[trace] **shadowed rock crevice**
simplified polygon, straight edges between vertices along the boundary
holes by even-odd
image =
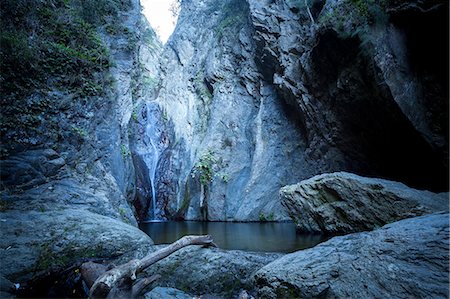
[[[309,25],[307,9],[299,2],[293,2],[285,6],[269,1],[262,3],[250,1],[252,25],[255,31],[253,38],[257,47],[256,64],[266,80],[275,84],[280,99],[292,106],[300,125],[299,130],[306,141],[304,156],[314,173],[344,170],[366,175],[381,177],[403,182],[415,188],[442,191],[448,190],[447,136],[448,102],[447,80],[448,58],[442,56],[448,52],[448,36],[444,36],[447,30],[439,30],[449,18],[442,10],[449,5],[441,3],[428,12],[422,6],[423,2],[389,7],[352,2],[327,1],[321,9],[315,25]],[[429,21],[423,28],[417,20]],[[440,47],[433,59],[433,47]],[[349,15],[345,20],[339,15]],[[430,32],[432,37],[426,36],[426,32]]]
[[[448,135],[449,75],[448,71],[449,65],[449,29],[448,25],[449,17],[448,11],[449,7],[449,3],[445,1],[441,2],[438,1],[430,7],[425,7],[426,12],[420,11],[419,9],[403,10],[393,8],[393,12],[390,20],[394,26],[403,32],[408,51],[406,57],[411,67],[410,71],[416,76],[419,84],[419,89],[418,91],[423,98],[423,105],[430,117],[430,124],[427,131],[421,132],[425,137],[433,146],[448,167]],[[422,126],[427,124],[420,123]]]
[[[323,105],[320,112],[326,120],[333,114],[339,127],[327,127],[330,131],[335,130],[335,134],[331,138],[331,147],[335,146],[347,156],[347,170],[367,175],[375,175],[403,182],[415,187],[441,191],[446,189],[446,170],[438,154],[415,128],[399,108],[379,74],[379,70],[367,56],[362,53],[358,39],[340,39],[334,31],[328,31],[320,36],[318,45],[313,49],[311,56],[314,73],[314,85],[309,89]],[[320,134],[327,135],[325,130]]]

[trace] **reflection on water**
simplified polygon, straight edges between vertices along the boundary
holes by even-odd
[[[185,222],[161,222],[141,223],[140,228],[150,236],[156,244],[172,243],[184,235],[202,235],[207,234],[211,235],[218,246],[223,249],[231,249],[251,251],[280,252],[290,252],[311,247],[326,240],[325,236],[318,235],[300,234],[296,233],[294,223],[242,223],[220,222],[201,222],[187,221]]]

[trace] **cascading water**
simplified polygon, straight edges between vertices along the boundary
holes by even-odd
[[[152,211],[151,219],[156,220],[157,218],[158,211],[156,197],[156,171],[158,163],[159,158],[159,154],[156,146],[155,145],[154,141],[150,138],[150,142],[153,150],[153,154],[151,167],[149,167],[149,175],[151,186],[152,198],[151,213]]]
[[[158,123],[159,114],[160,114],[156,104],[147,103],[145,107],[146,111],[146,118],[145,133],[143,142],[145,147],[142,153],[140,153],[148,169],[148,179],[151,189],[151,205],[150,203],[147,216],[149,221],[154,221],[163,220],[161,210],[158,206],[157,195],[157,172],[160,153],[160,147],[161,129]]]

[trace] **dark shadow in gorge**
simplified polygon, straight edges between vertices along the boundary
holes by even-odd
[[[380,75],[380,71],[366,54],[360,51],[360,41],[355,38],[342,39],[333,31],[326,31],[320,38],[319,42],[312,52],[312,62],[316,72],[314,81],[310,86],[320,103],[319,116],[329,121],[330,127],[322,126],[321,134],[330,136],[330,147],[337,147],[346,157],[346,170],[355,172],[363,175],[376,176],[403,182],[415,188],[437,191],[443,191],[448,189],[448,168],[440,155],[424,138],[414,127],[401,110],[393,98],[384,80]],[[326,132],[327,129],[334,133]]]

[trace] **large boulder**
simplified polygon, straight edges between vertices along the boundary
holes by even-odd
[[[294,185],[283,187],[280,191],[281,200],[296,224],[299,231],[308,232],[342,234],[373,229],[398,220],[440,211],[448,211],[448,193],[442,193],[438,194],[427,191],[421,191],[410,188],[403,184],[396,182],[380,179],[363,177],[345,172],[318,175]]]
[[[448,262],[449,248],[449,213],[438,213],[404,220],[387,225],[380,229],[370,232],[357,233],[334,238],[313,248],[289,254],[267,265],[257,272],[253,279],[258,290],[259,298],[443,298],[447,298],[449,290],[449,266]]]
[[[191,296],[177,289],[173,288],[172,288],[155,287],[155,288],[145,294],[144,298],[147,299],[190,299],[194,297],[192,296]]]
[[[1,228],[0,233],[0,253],[1,275],[14,282],[23,282],[52,267],[63,266],[84,258],[115,258],[119,263],[127,261],[134,257],[143,256],[150,249],[153,242],[147,235],[135,227],[114,219],[84,210],[67,210],[41,211],[30,211],[26,212],[14,210],[0,213]]]
[[[276,253],[257,253],[232,250],[233,251],[227,251],[215,248],[205,249],[198,247],[187,247],[175,253],[168,258],[162,260],[147,269],[148,274],[159,274],[163,277],[158,281],[158,285],[162,287],[172,287],[191,294],[201,295],[205,294],[219,296],[226,298],[230,298],[239,294],[240,289],[253,289],[250,279],[255,272],[265,265],[282,256],[282,254]]]

